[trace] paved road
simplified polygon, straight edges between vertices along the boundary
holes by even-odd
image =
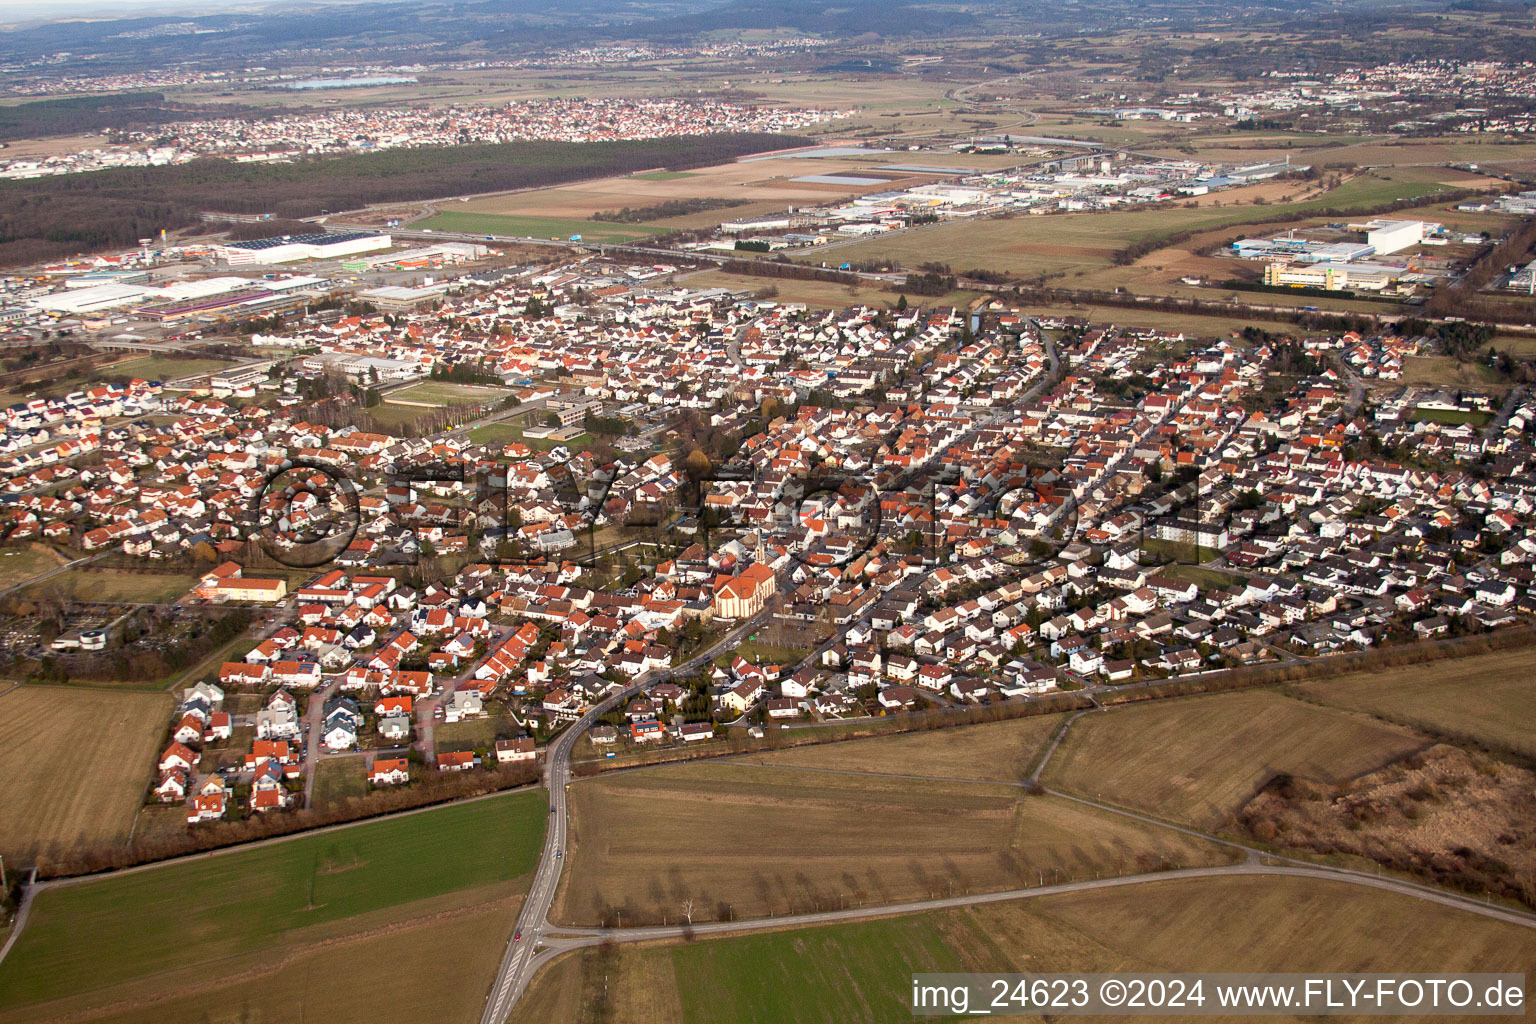
[[[556,953],[606,942],[633,942],[686,939],[799,926],[811,926],[1042,897],[1161,882],[1241,876],[1301,877],[1360,885],[1420,899],[1523,927],[1536,928],[1536,916],[1474,901],[1454,894],[1429,889],[1389,877],[1322,867],[1266,863],[1256,858],[1229,865],[1182,869],[1044,885],[1027,888],[940,898],[893,905],[879,905],[744,921],[702,923],[694,926],[658,926],[622,929],[564,929],[543,939],[549,952],[533,959],[540,965]]]
[[[1524,397],[1527,389],[1522,386],[1510,389],[1500,410],[1484,429],[1482,435],[1485,441],[1492,440],[1496,434],[1501,433],[1510,417]]]
[[[560,880],[567,840],[568,820],[565,791],[571,779],[570,764],[572,749],[581,735],[601,718],[647,686],[690,673],[768,621],[772,612],[767,609],[741,623],[712,647],[683,664],[641,676],[631,684],[612,693],[593,706],[549,745],[546,757],[546,782],[550,795],[550,822],[532,885],[519,914],[516,927],[487,1000],[482,1017],[483,1024],[503,1024],[538,967],[549,957],[535,953],[535,948],[551,928],[547,920]]]

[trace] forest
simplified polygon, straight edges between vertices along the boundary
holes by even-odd
[[[0,141],[47,138],[66,135],[93,134],[204,118],[259,116],[268,113],[258,108],[232,104],[202,106],[171,103],[160,92],[129,92],[32,101],[0,107]]]
[[[0,265],[17,266],[106,248],[131,247],[141,238],[198,224],[204,211],[250,214],[270,213],[276,218],[302,218],[379,203],[402,202],[548,185],[659,168],[680,170],[728,161],[747,154],[808,144],[802,137],[756,133],[730,133],[679,138],[597,143],[533,142],[396,150],[280,164],[237,163],[220,159],[202,159],[174,166],[136,167],[0,183]]]

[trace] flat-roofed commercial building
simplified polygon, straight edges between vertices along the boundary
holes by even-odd
[[[333,259],[389,248],[392,244],[391,235],[355,232],[334,234],[322,233],[282,236],[271,238],[221,244],[215,247],[216,256],[231,266],[259,264],[277,264],[309,259]]]

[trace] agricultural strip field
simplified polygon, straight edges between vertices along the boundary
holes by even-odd
[[[587,949],[558,960],[539,974],[511,1019],[513,1024],[605,1018],[591,1014],[605,988],[612,1019],[634,1024],[738,1022],[749,1024],[827,1021],[879,1024],[910,1019],[911,974],[919,972],[1366,971],[1525,970],[1536,954],[1536,932],[1395,894],[1310,878],[1258,877],[1156,881],[1122,889],[1064,894],[870,921],[775,931],[694,942]]]
[[[125,842],[152,778],[155,758],[167,729],[173,701],[169,694],[59,687],[21,686],[0,696],[0,779],[4,779],[5,797],[0,802],[0,852],[10,869],[33,863],[37,858]]]
[[[1153,702],[1084,716],[1073,725],[1042,776],[1048,786],[1208,828],[1221,827],[1270,777],[1282,772],[1322,782],[1338,782],[1373,770],[1428,743],[1404,728],[1341,711],[1321,708],[1263,690]]]
[[[370,989],[369,1011],[376,1020],[378,1005],[421,1007],[420,1021],[447,1019],[415,990],[432,991],[443,980],[424,977],[440,971],[461,979],[459,1005],[480,1006],[542,842],[546,813],[543,795],[519,792],[355,826],[46,890],[39,895],[25,931],[0,968],[0,1021],[34,1021],[68,1015],[73,1019],[149,1020],[190,1019],[166,1013],[165,1001],[199,995],[198,1008],[218,1008],[221,1021],[241,1020],[239,999],[251,999],[266,1008],[275,977],[296,982],[278,998],[302,1003],[313,992],[322,1005],[352,989],[318,964],[344,969],[372,965],[380,987]],[[401,965],[427,962],[427,971],[401,970]],[[436,927],[445,920],[465,922],[464,929]],[[392,952],[379,960],[369,956],[385,944]],[[264,1020],[294,1020],[298,1016],[277,1014]]]
[[[165,1024],[169,1021],[205,1024],[271,1024],[321,1020],[333,1024],[377,1024],[385,1006],[388,1020],[402,1024],[476,1020],[517,912],[519,897],[514,894],[471,907],[430,913],[424,904],[420,916],[397,923],[384,923],[360,933],[314,945],[287,948],[262,967],[226,977],[216,976],[200,987],[195,981],[154,1001],[132,1005],[129,999],[76,1019],[98,1024]],[[0,1013],[0,1020],[29,1019]]]
[[[1295,691],[1308,700],[1365,713],[1459,739],[1536,758],[1536,737],[1529,724],[1536,720],[1536,668],[1529,648],[1426,664],[1349,675],[1297,685]]]
[[[1028,795],[1016,786],[803,771],[742,761],[668,766],[580,781],[570,791],[573,836],[565,878],[550,918],[558,923],[595,924],[617,912],[626,923],[676,918],[684,900],[694,900],[695,920],[755,917],[859,903],[901,902],[946,893],[1007,889],[1046,879],[1144,871],[1156,866],[1226,863],[1231,852],[1197,839],[1047,796]]]
[[[614,243],[630,242],[657,233],[659,229],[643,225],[614,224],[592,221],[532,216],[511,216],[457,210],[441,213],[410,225],[413,230],[430,229],[436,231],[505,236],[565,239],[578,234],[583,240]]]
[[[811,745],[751,756],[768,764],[849,771],[882,772],[954,779],[979,779],[1002,782],[1022,782],[1064,719],[1064,715],[1042,715],[1028,718],[849,741]]]

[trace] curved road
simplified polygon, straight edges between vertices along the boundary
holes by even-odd
[[[549,956],[534,953],[536,944],[550,945],[543,936],[552,929],[547,920],[559,883],[567,840],[566,788],[570,780],[570,757],[576,741],[593,724],[647,686],[689,674],[768,620],[769,609],[741,623],[713,646],[684,664],[644,675],[592,706],[547,748],[546,781],[550,795],[550,823],[533,883],[520,911],[516,926],[482,1014],[482,1024],[503,1024],[534,973]]]
[[[1477,903],[1451,893],[1436,891],[1388,877],[1330,868],[1266,863],[1256,858],[1229,865],[1171,870],[932,899],[893,905],[880,905],[733,922],[711,922],[693,926],[656,926],[619,929],[564,929],[544,940],[550,954],[609,941],[624,942],[672,940],[875,918],[1166,881],[1242,876],[1287,876],[1345,882],[1405,895],[1529,928],[1536,928],[1536,917],[1501,907]],[[541,964],[548,958],[542,954],[537,958]]]

